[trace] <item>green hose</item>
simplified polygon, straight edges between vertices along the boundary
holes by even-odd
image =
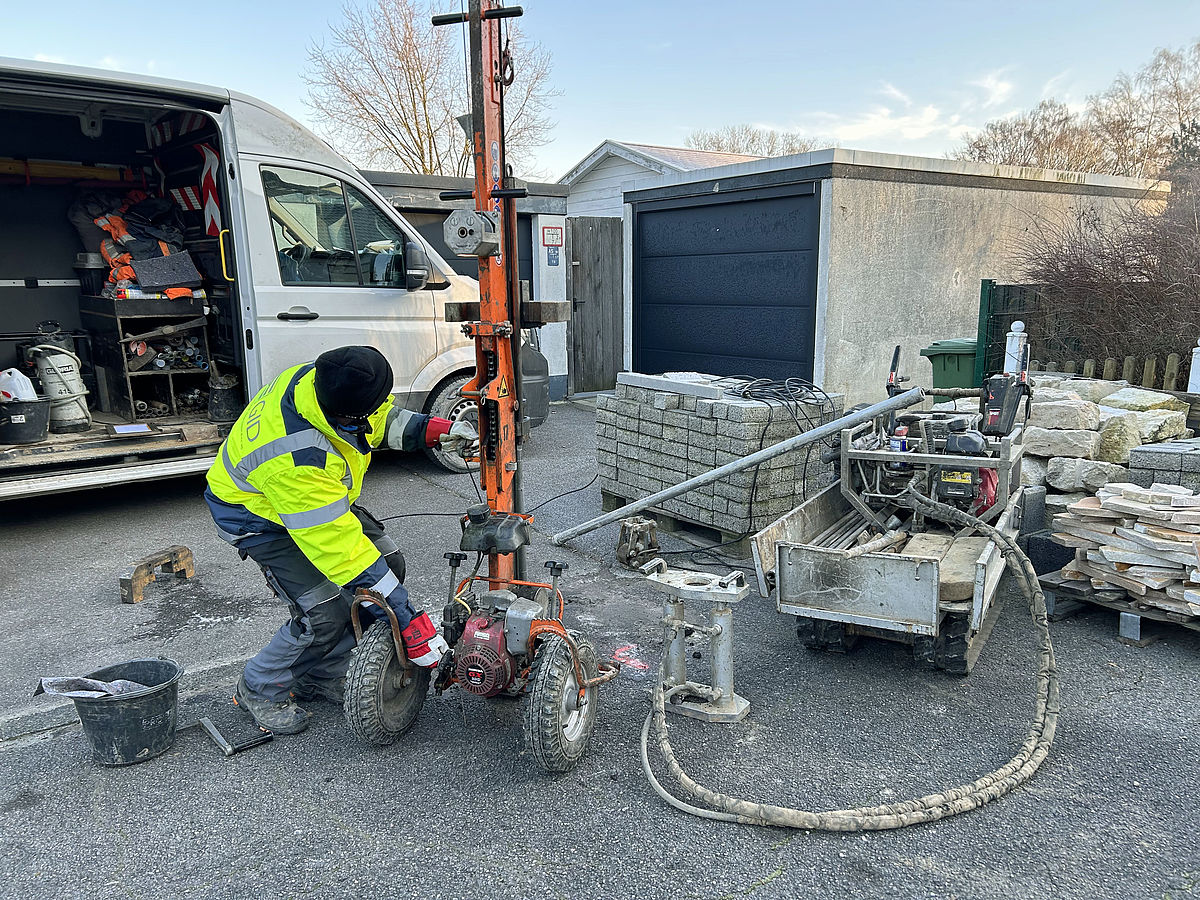
[[[1037,638],[1038,656],[1034,716],[1024,744],[1007,764],[964,785],[903,802],[877,806],[815,812],[755,802],[723,794],[696,782],[683,771],[669,742],[665,706],[669,697],[686,689],[686,684],[665,691],[661,673],[653,696],[652,707],[642,728],[641,749],[643,770],[655,791],[674,807],[697,816],[746,824],[828,831],[883,830],[930,822],[979,808],[1029,780],[1047,756],[1054,738],[1059,710],[1059,679],[1049,630],[1045,598],[1031,562],[1012,539],[990,525],[958,509],[933,500],[909,488],[905,498],[913,508],[933,518],[983,533],[998,546],[1027,598]],[[677,798],[664,788],[652,771],[647,748],[652,725],[667,769],[682,790],[705,806],[697,806]]]

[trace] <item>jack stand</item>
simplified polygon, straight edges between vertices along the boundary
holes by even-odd
[[[741,721],[748,713],[750,702],[734,692],[733,651],[733,605],[748,596],[749,588],[741,571],[724,576],[687,570],[670,569],[661,558],[655,558],[640,568],[652,585],[668,595],[664,603],[664,685],[666,689],[688,684],[686,635],[690,633],[703,633],[710,637],[712,649],[712,686],[695,684],[695,695],[706,700],[688,699],[666,705],[667,711],[708,722],[729,723]],[[708,627],[686,623],[684,604],[687,600],[711,603]]]
[[[639,516],[633,516],[622,521],[616,552],[616,557],[621,564],[631,568],[637,568],[656,557],[660,550],[656,532],[657,525],[656,520]]]

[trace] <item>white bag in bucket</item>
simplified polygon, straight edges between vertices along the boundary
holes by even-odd
[[[33,401],[38,399],[36,392],[30,379],[18,370],[14,368],[10,368],[0,371],[0,402],[21,401]]]

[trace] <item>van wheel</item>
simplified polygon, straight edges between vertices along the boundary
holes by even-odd
[[[468,421],[477,431],[479,426],[478,407],[473,399],[461,397],[460,391],[470,380],[470,375],[460,375],[452,378],[443,383],[433,394],[426,408],[428,414],[453,421],[462,420]],[[478,463],[468,463],[460,454],[443,449],[439,444],[425,449],[426,455],[433,461],[447,470],[456,473],[464,473],[478,470]]]

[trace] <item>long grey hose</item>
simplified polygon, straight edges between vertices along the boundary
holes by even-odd
[[[1007,764],[964,785],[904,802],[877,806],[815,812],[755,802],[722,794],[696,782],[683,771],[669,742],[665,705],[670,696],[688,689],[686,684],[665,691],[661,673],[654,693],[652,709],[643,726],[641,744],[643,770],[655,791],[673,806],[691,814],[721,821],[810,830],[841,831],[883,830],[932,821],[976,809],[1000,797],[1029,780],[1049,753],[1056,729],[1060,700],[1057,668],[1049,630],[1045,599],[1031,562],[1011,538],[990,525],[955,508],[923,496],[910,488],[906,497],[914,508],[941,521],[978,531],[997,544],[1026,596],[1037,637],[1038,667],[1033,720],[1023,745]],[[656,778],[649,763],[648,742],[652,724],[666,768],[681,788],[708,808],[690,804],[671,795]]]

